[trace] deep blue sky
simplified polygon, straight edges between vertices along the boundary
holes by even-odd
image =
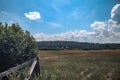
[[[105,21],[109,19],[110,17],[110,13],[113,6],[118,3],[119,0],[1,0],[0,3],[0,12],[4,11],[5,12],[11,15],[5,16],[3,17],[6,17],[2,19],[3,22],[9,22],[13,20],[10,18],[11,16],[17,19],[22,19],[20,20],[15,20],[12,22],[16,22],[20,24],[21,24],[22,27],[24,27],[24,29],[28,29],[32,34],[35,34],[40,32],[48,34],[59,33],[68,31],[72,30],[85,29],[89,31],[91,31],[90,24],[91,24],[95,21]],[[26,18],[24,14],[33,11],[35,11],[40,13],[41,17],[40,19],[34,20],[30,20]],[[1,21],[1,18],[0,20]]]
[[[14,23],[19,23],[23,29],[28,30],[30,31],[32,35],[34,35],[40,33],[46,34],[49,35],[65,33],[70,31],[81,30],[85,30],[89,32],[91,32],[94,30],[89,26],[92,24],[96,21],[100,21],[104,22],[109,20],[111,17],[111,11],[112,9],[115,5],[120,3],[120,0],[0,0],[0,22],[8,22],[9,24]],[[34,15],[34,17],[32,13],[32,19],[30,13],[35,12]]]

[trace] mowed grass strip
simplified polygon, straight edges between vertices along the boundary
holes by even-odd
[[[45,76],[43,76],[43,79],[54,80],[119,80],[120,78],[120,50],[58,50],[54,51],[56,50],[51,50],[49,51],[40,51],[39,56],[40,58],[41,68],[43,75],[48,74]],[[44,78],[45,77],[47,78]]]

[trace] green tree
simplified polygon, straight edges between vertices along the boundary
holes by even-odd
[[[36,56],[37,50],[36,43],[35,39],[31,36],[29,32],[27,31],[22,30],[20,26],[17,24],[13,24],[10,26],[6,23],[3,25],[1,22],[0,25],[0,72],[5,71],[3,70],[9,69],[9,68],[17,65],[25,61],[30,59],[35,56]]]

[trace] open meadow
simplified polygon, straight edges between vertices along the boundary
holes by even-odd
[[[42,80],[120,80],[120,50],[57,50],[49,50],[51,51],[40,50],[39,53],[41,68],[41,72]]]

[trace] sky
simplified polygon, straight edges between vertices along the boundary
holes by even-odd
[[[0,22],[8,22],[9,25],[13,23],[19,23],[20,25],[24,30],[28,30],[34,37],[37,41],[71,41],[86,42],[105,43],[120,43],[120,0],[0,0]]]

